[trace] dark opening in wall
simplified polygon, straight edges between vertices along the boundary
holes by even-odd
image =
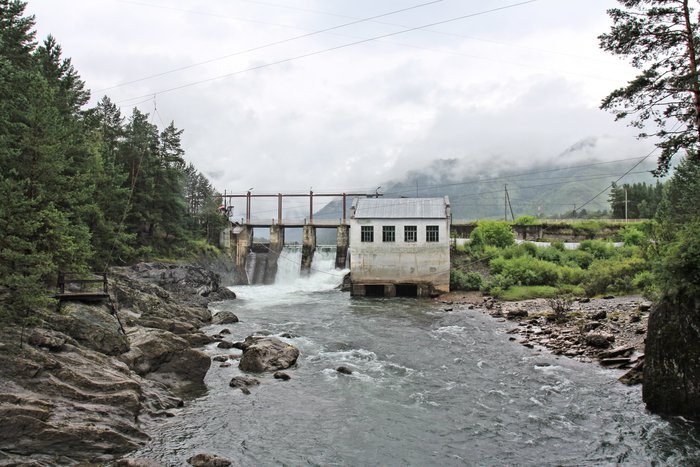
[[[372,297],[383,297],[384,295],[384,285],[366,285],[365,288],[365,296]]]
[[[418,286],[415,284],[396,284],[396,297],[412,297],[414,298],[418,296]]]

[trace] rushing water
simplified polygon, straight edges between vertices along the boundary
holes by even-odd
[[[626,387],[615,380],[622,373],[540,352],[510,342],[505,331],[513,324],[501,323],[477,310],[456,309],[447,312],[434,302],[405,299],[354,299],[334,289],[343,274],[328,270],[320,257],[309,279],[294,278],[294,255],[286,255],[291,273],[280,264],[282,284],[236,288],[239,299],[214,305],[213,311],[232,310],[241,318],[238,324],[206,328],[210,334],[229,327],[232,340],[241,340],[252,333],[291,334],[293,338],[281,338],[301,349],[296,368],[288,370],[291,381],[274,380],[271,374],[258,375],[261,382],[248,396],[227,385],[232,377],[241,374],[235,365],[223,369],[215,361],[206,378],[207,392],[153,427],[153,441],[136,455],[156,459],[168,465],[184,465],[187,458],[199,452],[218,454],[244,466],[273,465],[643,465],[700,465],[700,433],[696,427],[677,419],[666,420],[644,411],[639,387]],[[334,371],[341,364],[354,370],[351,376]],[[211,346],[205,350],[212,355],[232,353]]]

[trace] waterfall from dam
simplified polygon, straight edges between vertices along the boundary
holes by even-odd
[[[249,284],[253,285],[266,284],[291,284],[299,280],[301,276],[302,246],[298,245],[285,245],[274,265],[274,254],[270,252],[250,252],[247,257],[245,269]],[[336,245],[318,245],[315,250],[312,262],[310,277],[321,276],[330,274],[335,271]]]

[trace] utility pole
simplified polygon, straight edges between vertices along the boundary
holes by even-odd
[[[508,185],[504,184],[504,221],[508,222],[507,221],[507,207],[508,197],[507,186]]]
[[[628,203],[627,188],[625,185],[624,189],[625,201],[624,200],[625,206],[625,222],[627,222],[628,216]]]
[[[506,198],[505,203],[506,205],[504,211],[503,218],[507,223],[508,221],[508,209],[506,208],[510,208],[510,218],[515,221],[515,214],[513,214],[513,207],[510,203],[510,196],[508,193],[508,185],[503,185],[503,188],[506,193]]]

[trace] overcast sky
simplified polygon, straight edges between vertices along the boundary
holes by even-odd
[[[93,102],[107,93],[128,117],[133,106],[151,114],[159,128],[173,120],[184,131],[183,142],[187,158],[222,191],[284,192],[369,190],[438,159],[459,158],[466,173],[473,164],[511,167],[552,158],[583,139],[597,141],[575,157],[590,156],[605,160],[645,156],[652,143],[636,141],[633,130],[598,108],[602,97],[634,76],[634,70],[624,62],[599,50],[597,36],[609,29],[610,21],[605,10],[618,5],[615,0],[443,0],[430,3],[424,0],[29,0],[27,12],[36,15],[38,39],[53,33],[93,93]],[[356,21],[411,7],[416,8],[368,21]],[[386,37],[375,38],[444,21],[449,22]],[[353,22],[358,23],[317,34],[311,33]]]

